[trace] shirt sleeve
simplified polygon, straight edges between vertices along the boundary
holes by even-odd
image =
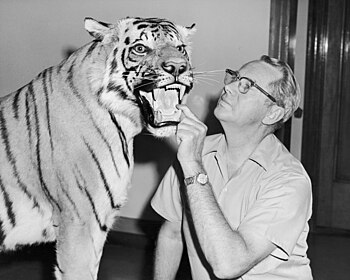
[[[278,247],[271,255],[283,260],[287,260],[291,254],[300,236],[305,229],[307,222],[311,215],[311,206],[312,202],[311,185],[309,179],[299,174],[287,173],[273,176],[262,182],[261,188],[255,203],[251,207],[242,221],[238,229],[240,231],[252,231],[265,237]]]
[[[177,221],[181,221],[182,217],[182,206],[180,194],[180,190],[179,175],[175,170],[173,166],[171,166],[163,178],[156,192],[151,201],[151,205],[154,210],[160,215],[167,220],[173,222]]]

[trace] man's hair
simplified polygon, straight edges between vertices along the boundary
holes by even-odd
[[[272,90],[272,94],[275,98],[278,106],[283,107],[285,111],[283,118],[280,122],[284,122],[289,119],[298,107],[300,102],[301,96],[300,88],[292,70],[288,64],[275,58],[272,58],[264,54],[260,59],[260,60],[274,67],[279,70],[282,74],[282,78],[278,80],[273,82],[269,85]]]

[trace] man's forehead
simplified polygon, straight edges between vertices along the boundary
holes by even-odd
[[[241,76],[245,76],[258,79],[267,79],[272,82],[273,81],[278,80],[282,78],[282,73],[275,67],[265,62],[260,60],[256,60],[248,63],[242,66],[239,71]]]

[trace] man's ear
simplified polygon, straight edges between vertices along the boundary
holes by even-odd
[[[262,119],[263,124],[268,125],[272,125],[278,122],[283,118],[285,111],[285,109],[276,105],[273,105],[269,110],[263,120]]]

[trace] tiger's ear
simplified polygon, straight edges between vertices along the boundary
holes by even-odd
[[[177,25],[177,27],[183,37],[183,38],[188,39],[196,32],[195,23],[194,23],[189,27],[182,27],[184,26]]]
[[[111,36],[112,33],[111,30],[113,26],[112,24],[104,23],[105,22],[100,22],[92,18],[88,17],[86,17],[84,23],[85,21],[85,28],[89,33],[91,36],[100,41],[102,41],[105,37],[110,36]]]
[[[190,32],[193,32],[193,34],[196,30],[195,25],[197,24],[194,23],[190,26],[185,28]]]

